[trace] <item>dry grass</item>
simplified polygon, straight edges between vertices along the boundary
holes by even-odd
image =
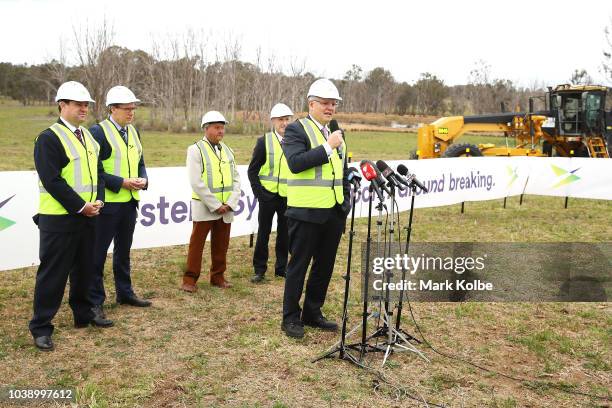
[[[180,246],[133,251],[133,280],[138,294],[154,300],[153,308],[141,309],[115,305],[110,261],[106,263],[107,313],[116,323],[114,328],[74,330],[68,304],[63,304],[55,320],[55,353],[40,353],[33,347],[27,324],[31,314],[35,267],[0,273],[0,386],[73,387],[78,391],[78,406],[101,407],[237,406],[314,407],[426,406],[404,396],[398,399],[393,387],[379,381],[377,374],[336,360],[310,362],[338,339],[338,335],[307,329],[304,341],[289,340],[280,330],[283,283],[279,278],[263,285],[250,284],[252,250],[246,236],[231,240],[228,277],[236,286],[226,292],[207,285],[205,271],[198,293],[191,295],[178,290],[187,248]],[[413,305],[417,320],[425,336],[440,350],[508,374],[538,381],[523,384],[438,356],[424,346],[419,347],[433,360],[428,365],[411,354],[395,354],[383,371],[392,382],[429,401],[452,407],[609,407],[612,383],[612,318],[609,303],[538,304],[518,303],[420,303]],[[571,199],[569,209],[563,210],[563,199],[527,196],[521,208],[516,197],[509,200],[505,211],[500,201],[468,203],[462,216],[457,206],[416,210],[413,238],[417,242],[457,241],[502,242],[608,242],[612,236],[612,202]],[[12,106],[0,107],[0,146],[10,159],[2,162],[0,170],[21,170],[31,168],[32,138],[51,118],[48,107],[23,109]],[[355,158],[401,159],[415,146],[414,133],[356,132],[347,137]],[[145,132],[144,139],[148,166],[183,165],[185,148],[199,135]],[[343,238],[324,311],[326,315],[339,321],[344,289],[343,272],[346,267],[347,236]],[[228,135],[228,143],[235,149],[239,163],[247,164],[256,136]],[[359,285],[354,278],[351,292],[349,327],[359,323]],[[550,382],[569,390],[605,395],[608,401],[573,395],[546,385]],[[357,221],[356,249],[365,238],[365,221]],[[412,334],[418,333],[406,314],[403,327]],[[369,357],[367,363],[379,370],[381,355]],[[465,137],[470,143],[487,142],[488,137]],[[351,122],[379,126],[386,123],[371,123],[353,116]],[[355,278],[359,270],[359,256],[352,267]]]
[[[68,306],[64,304],[56,318],[55,353],[39,353],[33,348],[26,324],[30,316],[35,268],[0,273],[0,374],[3,385],[76,387],[81,406],[279,406],[425,406],[405,398],[397,399],[393,388],[378,382],[375,374],[336,360],[310,362],[338,339],[337,335],[308,329],[304,341],[288,340],[279,329],[283,284],[277,277],[263,286],[249,283],[251,250],[246,236],[231,241],[228,274],[235,288],[225,291],[209,286],[204,272],[198,293],[191,295],[178,290],[187,248],[182,246],[133,251],[134,278],[136,291],[154,301],[154,308],[142,309],[114,305],[111,273],[107,262],[106,279],[110,301],[107,314],[116,322],[115,328],[74,330]],[[455,407],[547,407],[602,406],[602,401],[572,395],[545,385],[553,382],[571,390],[608,395],[612,384],[610,347],[612,321],[609,304],[443,303],[415,303],[414,311],[424,335],[440,350],[511,375],[533,379],[538,383],[515,382],[439,356],[420,346],[432,361],[430,365],[409,354],[395,354],[383,371],[393,383],[429,401]],[[520,209],[516,198],[509,201],[509,209],[503,210],[500,202],[467,203],[465,215],[459,214],[459,206],[417,210],[413,236],[416,241],[565,241],[603,241],[611,237],[611,208],[609,203],[587,200],[572,201],[562,220],[546,217],[552,208],[563,206],[562,199],[529,197]],[[339,320],[344,286],[341,275],[346,266],[347,237],[342,242],[324,313]],[[349,327],[359,323],[358,284],[353,280]],[[364,242],[365,222],[359,219],[356,242]],[[379,370],[381,355],[369,357],[366,362]],[[417,332],[406,314],[404,327],[413,335]]]

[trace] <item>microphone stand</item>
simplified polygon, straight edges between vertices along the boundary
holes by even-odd
[[[393,273],[389,270],[385,271],[386,284],[383,319],[383,326],[378,328],[373,334],[368,337],[368,340],[377,337],[386,337],[386,342],[381,345],[370,346],[376,351],[384,351],[382,366],[384,366],[391,353],[395,351],[409,351],[413,352],[426,361],[429,362],[423,353],[414,347],[409,341],[414,336],[408,335],[399,329],[399,326],[393,327],[393,319],[390,304],[390,291],[389,286]],[[395,225],[393,218],[395,214],[394,210],[395,206],[395,185],[389,184],[391,191],[391,218],[389,234],[388,256],[392,256],[391,255]],[[403,268],[402,280],[405,280],[405,268]],[[414,202],[414,195],[412,199]],[[401,294],[403,297],[403,290]]]
[[[411,195],[411,201],[409,213],[409,222],[406,228],[407,235],[406,236],[406,243],[404,249],[404,255],[408,256],[411,237],[412,226],[414,205],[416,193],[416,185],[412,184],[410,187]],[[401,317],[403,305],[404,289],[402,285],[397,308],[396,326],[396,330],[403,333],[408,339],[413,340],[420,344],[421,341],[406,333],[400,328]],[[406,268],[402,267],[402,283],[406,278]]]
[[[354,231],[355,211],[355,192],[359,187],[358,180],[351,190],[350,202],[352,207],[347,260],[347,266],[346,273],[343,277],[345,281],[345,288],[343,305],[342,326],[340,341],[335,344],[322,355],[313,360],[313,363],[325,358],[331,358],[334,354],[338,353],[338,358],[360,366],[359,360],[348,351],[350,349],[359,351],[360,344],[346,345],[346,337],[358,329],[359,326],[355,327],[347,334],[346,328],[348,319],[348,304],[350,285],[353,241],[355,233]]]
[[[406,345],[402,345],[404,348],[415,353],[427,362],[431,361],[420,351],[410,343],[410,339],[414,341],[418,344],[422,342],[406,332],[400,327],[404,293],[404,289],[403,285],[400,294],[397,309],[396,325],[394,331],[395,336],[394,341],[399,347],[401,341]],[[406,242],[404,250],[404,255],[408,256],[410,243],[415,199],[416,193],[416,184],[412,183],[410,186],[411,196],[411,203],[409,213],[409,223],[406,229],[407,231]],[[405,282],[406,276],[406,268],[402,267],[401,283]]]
[[[365,264],[364,264],[367,269],[364,274],[363,289],[363,303],[362,322],[360,323],[362,331],[361,343],[359,344],[360,348],[360,356],[359,360],[362,361],[366,353],[370,351],[377,351],[376,348],[368,344],[367,329],[367,321],[373,316],[378,316],[378,314],[370,314],[368,311],[369,275],[370,276],[371,243],[372,206],[374,193],[374,187],[370,183],[369,190],[368,219],[366,245]],[[376,208],[380,211],[379,212],[377,223],[379,231],[379,241],[380,239],[380,228],[382,225],[382,216],[383,202],[380,200]]]
[[[385,254],[386,248],[381,248],[383,224],[382,217],[383,219],[383,208],[386,208],[383,201],[379,199],[379,203],[375,206],[378,211],[377,222],[376,220],[377,230],[376,255],[380,257],[382,252],[383,257]],[[363,331],[362,342],[365,343],[372,338],[384,336],[385,332],[381,331],[379,327],[371,336],[366,336],[366,329],[364,324]],[[370,222],[368,225],[368,246],[366,254],[366,264],[369,268],[370,260],[369,254],[371,242],[370,233]],[[369,284],[369,270],[366,276],[365,289],[366,289],[365,297],[367,300],[367,292]],[[382,309],[381,298],[379,301],[379,309]],[[374,315],[379,318],[380,312],[378,312]],[[366,306],[364,301],[364,314],[366,310]],[[371,195],[373,192],[373,187],[370,188]],[[370,212],[371,210],[372,198],[370,201]],[[372,347],[376,349],[377,347],[371,346]]]

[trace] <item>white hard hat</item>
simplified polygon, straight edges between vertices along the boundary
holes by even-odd
[[[74,81],[69,81],[64,83],[58,88],[55,100],[57,102],[61,100],[70,100],[80,102],[90,102],[95,103],[85,86],[78,82]]]
[[[227,124],[229,123],[221,113],[217,111],[209,111],[204,114],[202,118],[201,127],[209,123],[223,122],[223,123]]]
[[[274,105],[271,111],[270,115],[270,119],[283,117],[286,116],[293,116],[293,112],[291,110],[288,106],[282,103],[276,103],[278,104]]]
[[[326,99],[334,99],[340,101],[343,99],[339,96],[338,90],[331,80],[325,78],[321,78],[312,83],[309,89],[307,97],[313,96]]]
[[[124,86],[115,86],[110,89],[107,93],[106,98],[106,105],[107,107],[114,104],[123,104],[136,103],[140,101],[130,89]]]

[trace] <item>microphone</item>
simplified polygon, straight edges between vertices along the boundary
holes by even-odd
[[[357,169],[353,167],[349,167],[347,171],[348,171],[347,180],[355,186],[355,188],[359,188],[362,177],[360,176],[358,171]]]
[[[340,130],[342,134],[343,140],[345,136],[345,135],[344,131],[340,128],[338,123],[336,119],[331,119],[328,125],[331,133],[336,132],[334,131]],[[337,149],[338,155],[341,160],[343,159],[342,150],[340,145]]]
[[[420,188],[420,189],[426,193],[428,192],[428,189],[418,180],[414,174],[410,174],[407,167],[405,165],[401,164],[397,166],[397,169],[398,173],[406,178],[409,184],[413,184]]]
[[[366,180],[370,181],[370,182],[374,189],[381,202],[385,201],[384,200],[381,190],[381,180],[379,176],[378,169],[373,166],[371,161],[367,160],[363,160],[360,164],[361,171],[364,176]]]
[[[403,191],[407,190],[405,186],[408,186],[408,183],[396,175],[392,168],[387,165],[384,161],[378,160],[376,163],[376,167],[381,171],[383,176],[388,180],[390,184],[396,186],[399,190]]]

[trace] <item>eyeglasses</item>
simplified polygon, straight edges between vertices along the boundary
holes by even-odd
[[[316,99],[313,100],[323,106],[328,107],[337,107],[339,104],[339,102],[335,100],[323,102],[323,101]]]
[[[139,108],[135,107],[124,107],[116,106],[117,109],[120,109],[129,112],[133,112]]]

